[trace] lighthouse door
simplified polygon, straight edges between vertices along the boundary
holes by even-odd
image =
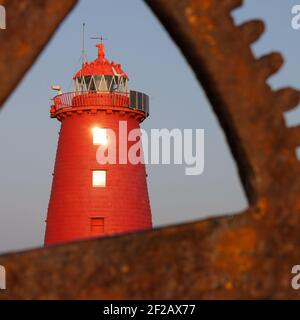
[[[104,218],[102,217],[92,217],[91,220],[90,225],[91,235],[95,235],[94,236],[103,234],[104,232]]]

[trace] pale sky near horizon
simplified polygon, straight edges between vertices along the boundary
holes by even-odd
[[[241,211],[247,207],[247,202],[232,158],[222,132],[208,102],[191,69],[174,43],[146,5],[141,0],[113,0],[109,1],[91,0],[82,0],[64,22],[32,68],[7,102],[0,116],[0,141],[1,155],[0,178],[0,252],[42,246],[47,209],[50,193],[59,126],[58,122],[49,118],[50,98],[54,95],[49,88],[53,84],[61,84],[64,91],[70,91],[71,79],[74,73],[79,67],[79,59],[81,52],[81,32],[82,22],[86,22],[88,60],[94,60],[97,54],[95,43],[88,37],[103,35],[109,39],[106,43],[106,55],[108,59],[119,62],[130,77],[130,89],[145,91],[150,97],[150,116],[141,126],[147,130],[154,128],[196,128],[205,129],[205,170],[201,176],[184,176],[184,166],[175,165],[165,166],[151,165],[147,166],[149,190],[154,224],[158,226],[195,220],[215,215],[226,214]],[[269,80],[274,89],[291,85],[299,89],[300,77],[300,30],[296,31],[291,28],[291,7],[298,3],[294,1],[267,0],[269,1],[247,0],[243,8],[233,12],[237,23],[253,18],[263,18],[267,26],[266,34],[252,47],[257,56],[276,50],[281,52],[287,61],[281,71]],[[299,109],[287,115],[288,124],[299,123],[300,115]]]

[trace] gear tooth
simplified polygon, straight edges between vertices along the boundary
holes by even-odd
[[[296,125],[296,126],[289,127],[287,128],[288,132],[289,141],[295,148],[300,146],[300,125]]]
[[[262,74],[263,78],[266,79],[275,73],[280,69],[284,62],[284,60],[281,54],[276,52],[274,52],[263,56],[257,60],[257,64],[259,69],[259,73]]]
[[[230,11],[235,9],[241,6],[242,6],[243,2],[243,0],[222,0],[221,2],[220,0],[220,5],[224,6],[227,10],[231,10]]]
[[[287,87],[288,88],[283,88],[275,92],[276,98],[276,103],[278,103],[283,112],[285,112],[290,110],[294,108],[299,104],[300,100],[300,91],[297,90],[293,88]]]
[[[263,22],[260,20],[254,20],[246,22],[245,23],[239,26],[239,28],[241,32],[243,38],[247,40],[245,41],[250,44],[258,40],[264,31],[265,30],[265,26]]]

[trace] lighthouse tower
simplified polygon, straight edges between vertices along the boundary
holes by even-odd
[[[51,193],[46,224],[45,245],[53,244],[98,236],[114,234],[152,228],[152,220],[146,178],[146,172],[143,162],[133,163],[124,160],[113,163],[99,163],[97,155],[98,148],[108,148],[112,142],[109,132],[114,132],[116,137],[116,154],[127,152],[134,142],[127,141],[126,151],[122,142],[133,129],[140,130],[139,124],[149,115],[149,99],[147,95],[140,92],[128,90],[128,77],[119,64],[107,61],[104,50],[104,43],[97,44],[98,56],[96,61],[83,63],[81,70],[74,75],[74,91],[69,93],[59,93],[53,100],[50,112],[52,117],[61,122]]]

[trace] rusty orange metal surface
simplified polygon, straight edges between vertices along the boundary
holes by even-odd
[[[229,145],[236,162],[250,205],[248,210],[239,214],[165,228],[147,232],[89,241],[8,255],[0,257],[0,264],[6,265],[9,285],[6,293],[0,293],[0,298],[7,299],[97,298],[104,299],[110,297],[132,299],[142,298],[187,299],[234,299],[299,299],[299,292],[291,288],[291,267],[300,263],[300,178],[300,167],[295,152],[300,140],[300,127],[286,128],[282,114],[298,104],[300,95],[297,90],[290,88],[273,91],[266,83],[267,78],[279,70],[283,62],[281,55],[275,52],[256,60],[249,46],[262,34],[264,27],[262,21],[252,21],[236,27],[230,13],[243,3],[239,0],[147,0],[146,2],[161,21],[179,47],[194,71],[205,91],[224,131]],[[20,61],[16,66],[14,78],[2,93],[2,100],[13,87],[26,68]],[[2,52],[3,44],[1,41],[0,73],[7,63]],[[69,9],[67,5],[61,9],[61,19]],[[32,57],[41,49],[41,45],[36,47]],[[54,25],[48,27],[52,33]],[[34,7],[30,14],[35,15]],[[27,50],[25,45],[21,52]]]
[[[7,30],[0,32],[0,73],[2,76],[0,79],[0,107],[9,95],[17,85],[28,69],[34,62],[40,52],[45,46],[63,19],[73,7],[78,0],[21,0],[0,0],[0,5],[4,5],[6,10]]]

